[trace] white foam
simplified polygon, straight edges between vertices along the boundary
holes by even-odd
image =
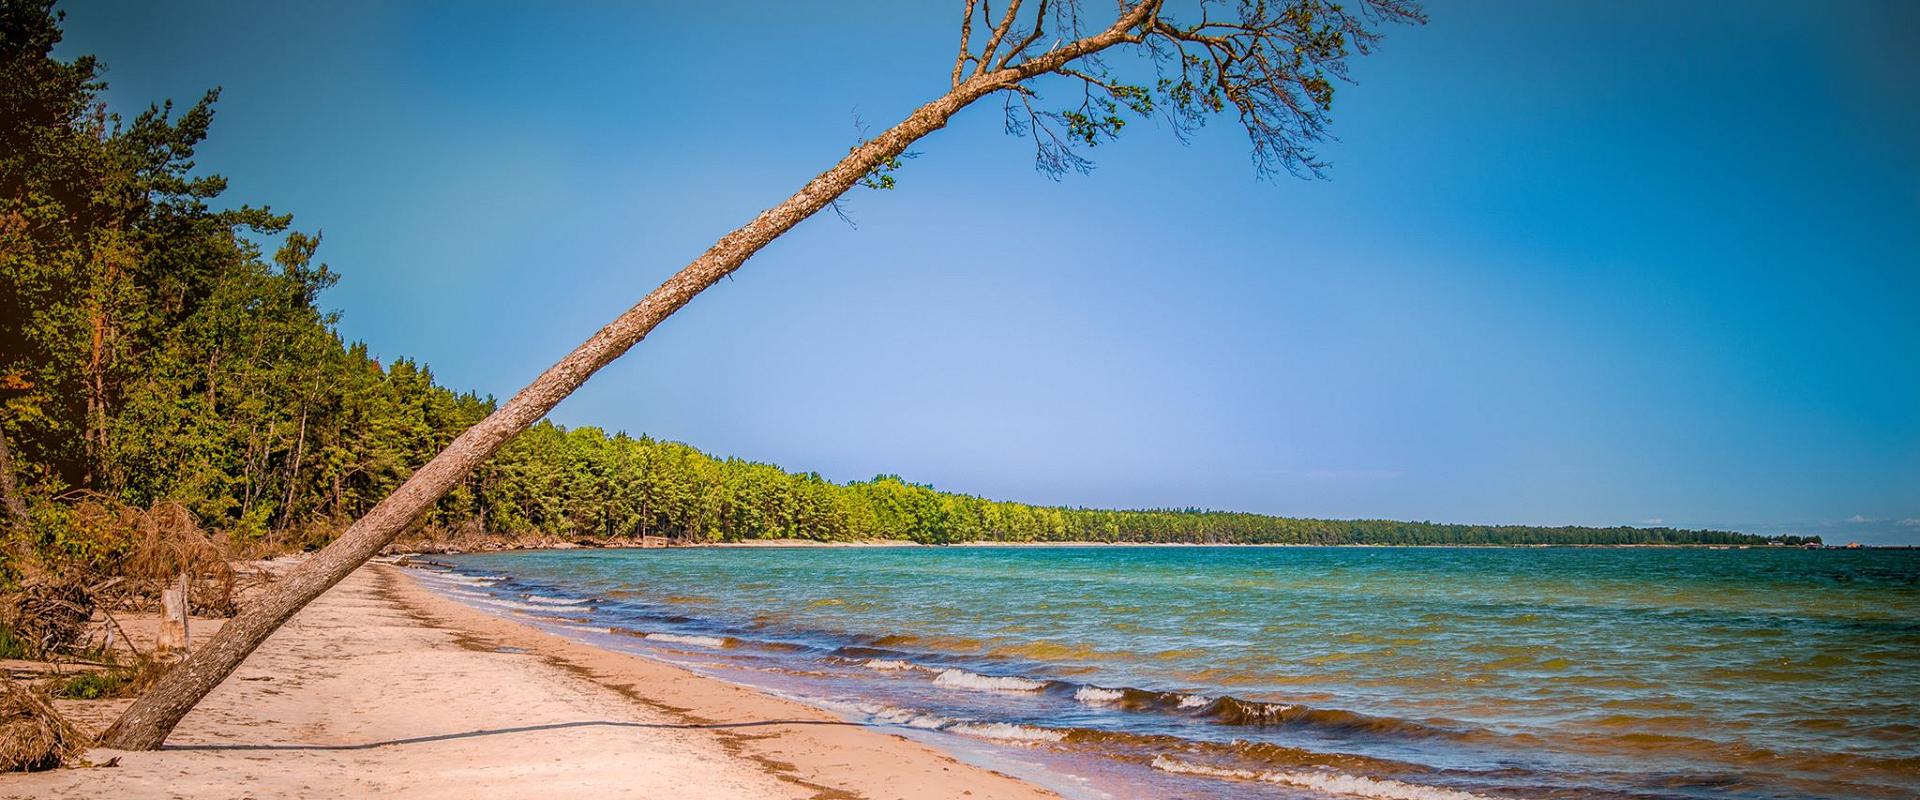
[[[1045,687],[1042,682],[1017,677],[999,676],[987,676],[956,669],[947,669],[940,672],[934,679],[935,684],[949,687],[1000,692],[1035,692]]]
[[[726,639],[715,637],[685,635],[665,633],[649,633],[641,637],[647,640],[714,648],[723,648],[728,644]]]
[[[1004,741],[1027,742],[1057,742],[1065,739],[1065,733],[1060,731],[1008,723],[999,723],[960,723],[945,729],[951,732],[982,738]]]
[[[1125,696],[1122,691],[1091,686],[1085,686],[1076,691],[1074,697],[1079,702],[1090,705],[1100,705],[1112,703],[1120,700]]]
[[[1191,694],[1182,696],[1178,703],[1178,707],[1183,709],[1198,708],[1206,706],[1213,702],[1212,698],[1201,695],[1196,695]]]
[[[481,575],[471,576],[453,573],[440,573],[440,577],[446,580],[478,586],[488,586],[506,579],[506,576],[488,575]]]
[[[868,704],[862,704],[859,708],[862,713],[879,722],[929,730],[938,730],[953,724],[952,720],[934,715],[921,713],[916,711],[889,706]]]
[[[1152,763],[1153,768],[1170,773],[1248,780],[1311,789],[1331,794],[1370,798],[1374,800],[1492,800],[1484,796],[1466,792],[1385,779],[1376,779],[1330,772],[1286,771],[1259,771],[1214,767],[1175,760],[1164,756],[1157,756]]]
[[[875,658],[863,662],[863,666],[870,669],[881,671],[904,671],[922,669],[919,665],[900,660],[879,659]]]
[[[551,614],[558,610],[554,607],[531,604],[508,599],[488,596],[490,597],[476,598],[477,603],[524,612],[540,614]]]
[[[564,607],[570,607],[588,604],[592,600],[581,598],[557,598],[531,594],[522,594],[521,597],[526,601],[534,604]]]

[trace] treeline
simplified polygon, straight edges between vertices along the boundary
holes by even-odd
[[[195,170],[194,151],[209,133],[217,91],[181,111],[165,103],[124,119],[101,104],[100,66],[89,56],[62,63],[49,55],[61,32],[45,3],[5,4],[0,62],[0,469],[5,518],[16,543],[45,554],[98,558],[102,537],[77,530],[69,510],[80,499],[140,506],[173,500],[234,542],[316,547],[371,507],[461,431],[494,409],[494,399],[440,387],[426,367],[404,358],[381,363],[361,344],[344,342],[318,298],[337,276],[315,258],[321,237],[294,230],[290,216],[259,207],[219,205],[226,181]],[[985,540],[1437,544],[1571,543],[1576,544],[1751,543],[1759,536],[1671,529],[1486,527],[1379,521],[1306,520],[1198,510],[1118,511],[1038,507],[946,493],[888,476],[845,485],[759,463],[710,457],[682,444],[541,424],[513,442],[440,504],[424,523],[437,529],[512,535],[599,537],[657,534],[701,541],[782,537],[831,540],[893,538],[929,542]]]
[[[1436,544],[1564,544],[1568,545],[1753,544],[1770,541],[1764,537],[1731,532],[1624,527],[1605,528],[1461,525],[1379,520],[1319,520],[1193,509],[1111,510],[1036,506],[939,491],[892,475],[841,485],[813,473],[791,473],[765,463],[715,458],[683,444],[543,423],[517,439],[477,473],[458,517],[501,533],[538,532],[597,538],[652,534],[699,541],[791,538],[840,541],[880,538],[932,543],[981,541],[1431,545]]]

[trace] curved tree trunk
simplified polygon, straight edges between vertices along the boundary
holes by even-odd
[[[185,714],[295,613],[367,561],[423,515],[455,485],[512,438],[530,427],[596,372],[639,342],[658,324],[710,286],[739,268],[749,257],[806,218],[823,209],[866,176],[904,152],[915,141],[945,126],[955,113],[980,98],[1132,38],[1157,5],[1157,0],[1142,0],[1100,33],[1067,43],[1018,64],[989,71],[983,67],[964,82],[956,74],[952,91],[915,110],[898,124],[858,146],[832,168],[814,178],[793,195],[732,232],[558,362],[492,414],[467,430],[338,538],[280,580],[267,595],[250,604],[131,705],[101,738],[102,747],[131,750],[157,749]]]
[[[830,203],[875,166],[902,152],[909,143],[940,127],[963,104],[950,96],[920,109],[900,125],[860,147],[787,200],[727,236],[557,363],[488,417],[467,430],[332,543],[301,564],[265,596],[247,607],[132,705],[101,738],[101,746],[131,750],[156,749],[182,717],[294,613],[355,570],[409,527],[481,462],[540,419],[593,374],[643,339],[654,327],[782,233]]]

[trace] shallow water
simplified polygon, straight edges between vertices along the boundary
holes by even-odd
[[[451,557],[455,571],[425,579],[466,602],[808,700],[856,719],[908,732],[1073,794],[1094,797],[1359,797],[1461,800],[1472,796],[1669,798],[1916,797],[1920,784],[1920,553],[1885,551],[1496,548],[798,548],[536,551]]]

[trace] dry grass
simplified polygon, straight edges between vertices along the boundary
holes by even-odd
[[[38,691],[0,674],[0,772],[33,771],[56,768],[80,755],[89,744],[85,736],[64,719]]]
[[[229,617],[235,610],[235,579],[226,542],[203,532],[191,512],[178,503],[162,501],[145,510],[102,498],[92,497],[75,504],[72,510],[73,527],[93,531],[119,544],[124,554],[106,566],[107,572],[93,577],[123,576],[129,580],[116,586],[113,596],[115,608],[144,608],[156,605],[159,594],[183,573],[189,575],[189,604],[196,610]]]

